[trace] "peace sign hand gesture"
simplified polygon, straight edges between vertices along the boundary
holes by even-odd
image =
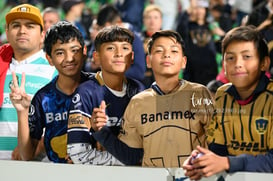
[[[17,112],[24,111],[28,110],[31,102],[31,98],[30,96],[26,94],[25,89],[25,73],[22,73],[22,78],[20,87],[19,87],[17,79],[15,72],[12,72],[12,80],[13,84],[10,85],[11,93],[9,94],[10,98],[11,101],[13,105],[17,111]]]

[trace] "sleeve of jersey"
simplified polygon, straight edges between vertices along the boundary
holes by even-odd
[[[106,149],[109,152],[124,164],[127,165],[139,165],[141,162],[143,155],[143,149],[141,148],[134,148],[130,147],[116,137],[107,126],[104,126],[100,131],[96,132],[93,134],[95,139],[101,143]]]
[[[81,164],[104,165],[124,165],[114,157],[108,152],[102,149],[96,148],[96,142],[93,137],[92,134],[90,121],[92,112],[94,105],[99,105],[97,99],[94,99],[95,96],[91,92],[85,91],[93,88],[87,88],[83,86],[78,89],[73,96],[72,101],[70,108],[68,121],[68,125],[67,152],[71,160],[76,164]]]
[[[263,172],[272,173],[273,171],[273,161],[272,163],[273,157],[273,149],[270,149],[268,153],[264,155],[262,154],[256,156],[243,154],[244,155],[235,156],[231,156],[227,157],[229,158],[230,167],[229,172],[231,173],[239,171],[254,172]]]
[[[140,124],[140,120],[139,116],[140,114],[138,112],[140,108],[141,110],[141,104],[137,103],[140,102],[136,99],[132,98],[127,107],[124,114],[122,122],[122,127],[119,135],[119,139],[126,144],[131,147],[136,148],[143,148],[143,139],[141,135],[140,135],[138,131],[138,127]]]
[[[208,144],[215,143],[220,145],[224,145],[225,142],[223,132],[222,123],[221,125],[222,119],[222,106],[221,97],[217,97],[216,101],[215,104],[215,109],[213,114],[212,119],[208,127],[207,132],[207,140]],[[217,96],[217,94],[215,95]]]
[[[117,158],[126,165],[139,165],[141,160],[142,160],[143,154],[142,137],[138,134],[137,130],[135,116],[137,115],[136,111],[137,111],[135,102],[133,97],[128,105],[124,114],[122,129],[118,139],[115,135],[113,135],[108,127],[104,127],[98,132],[94,133],[94,135],[95,139],[101,143],[106,149],[107,150]]]
[[[39,97],[37,93],[33,98],[31,102],[31,104],[29,110],[28,125],[29,123],[30,134],[31,138],[37,139],[40,140],[43,133],[43,128],[45,127],[45,123],[44,121],[46,120],[43,113],[44,113],[43,108],[41,97],[40,95]]]

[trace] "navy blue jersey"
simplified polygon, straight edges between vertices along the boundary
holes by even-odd
[[[52,81],[37,92],[32,100],[29,113],[29,120],[30,134],[31,138],[40,140],[42,136],[45,128],[44,138],[44,142],[48,158],[53,162],[62,163],[66,162],[65,158],[67,155],[67,123],[68,113],[72,97],[72,95],[67,95],[58,90],[56,87],[57,76]],[[92,77],[88,74],[82,73],[82,78],[81,82],[88,80],[88,77]]]
[[[121,120],[124,112],[131,98],[136,94],[144,89],[144,86],[139,82],[135,80],[131,79],[125,80],[126,92],[122,95],[123,94],[118,95],[109,89],[104,83],[98,72],[96,76],[91,80],[87,81],[79,86],[75,92],[72,100],[71,107],[69,114],[68,129],[68,153],[74,163],[94,164],[109,165],[115,165],[120,163],[107,152],[104,149],[98,148],[96,141],[92,137],[91,124],[90,122],[93,109],[100,106],[102,100],[106,101],[106,113],[108,117],[107,125],[117,137],[120,129]]]

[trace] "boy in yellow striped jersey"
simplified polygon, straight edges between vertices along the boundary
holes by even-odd
[[[270,62],[267,45],[256,28],[252,26],[236,27],[227,33],[222,42],[223,59],[227,77],[231,83],[224,85],[217,90],[216,95],[216,108],[214,116],[208,131],[209,150],[199,147],[194,151],[189,159],[185,161],[183,167],[186,171],[186,175],[192,179],[197,180],[203,176],[207,177],[222,171],[234,172],[238,171],[259,172],[273,172],[273,131],[272,127],[273,113],[273,82],[265,75],[265,71],[268,69]],[[190,158],[196,156],[198,152],[205,154],[190,163]]]

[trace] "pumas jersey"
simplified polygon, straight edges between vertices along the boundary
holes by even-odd
[[[47,155],[50,160],[57,163],[65,163],[67,154],[67,133],[68,113],[70,105],[72,99],[72,95],[67,95],[61,92],[56,86],[57,76],[48,84],[37,92],[32,100],[30,109],[29,114],[29,119],[30,135],[32,138],[40,140],[42,135],[45,129],[44,138],[44,142],[46,150]],[[91,75],[82,73],[81,76],[82,79],[81,82],[88,80]]]
[[[219,88],[216,94],[216,112],[213,121],[208,130],[208,141],[225,146],[228,152],[228,155],[235,155],[248,154],[253,155],[264,154],[273,149],[273,126],[272,122],[273,118],[273,82],[269,80],[266,76],[263,76],[253,94],[249,99],[251,100],[241,101],[237,92],[232,84],[227,84]]]
[[[160,95],[158,89],[150,88],[138,94],[132,98],[124,114],[123,127],[119,138],[130,147],[137,148],[143,148],[144,154],[142,162],[142,166],[155,167],[181,167],[184,161],[198,145],[206,147],[206,128],[210,122],[214,108],[213,105],[213,100],[207,88],[200,84],[192,83],[181,79],[181,84],[178,90],[172,93],[164,95]]]
[[[100,165],[122,165],[119,161],[106,151],[93,139],[91,125],[91,117],[93,109],[100,106],[102,100],[106,101],[106,113],[108,117],[107,125],[116,136],[119,134],[121,123],[121,119],[126,108],[131,98],[136,94],[143,90],[144,86],[139,82],[132,79],[128,79],[124,80],[124,86],[123,93],[111,90],[104,84],[104,83],[101,75],[99,71],[96,75],[96,77],[80,85],[76,91],[72,100],[71,108],[69,113],[68,132],[68,153],[73,163],[89,164]]]

